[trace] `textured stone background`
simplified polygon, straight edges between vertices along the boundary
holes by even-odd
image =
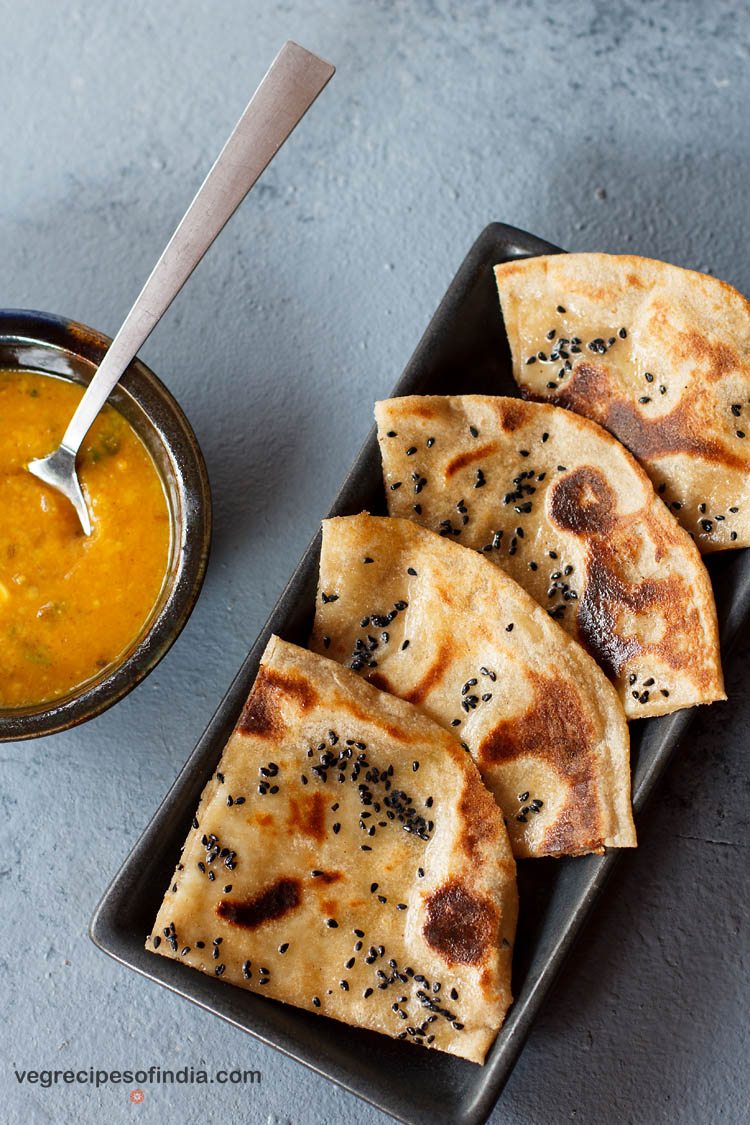
[[[447,0],[234,0],[155,2],[0,0],[0,304],[54,310],[113,333],[214,155],[279,45],[291,36],[337,63],[338,75],[141,353],[179,396],[204,446],[216,497],[216,535],[206,588],[188,628],[157,671],[116,709],[69,735],[2,748],[1,1122],[247,1121],[271,1125],[386,1121],[381,1114],[99,954],[85,935],[94,904],[188,754],[326,509],[370,424],[372,400],[390,390],[465,251],[487,220],[504,219],[573,249],[631,250],[712,271],[750,293],[750,262],[746,250],[750,36],[745,5],[735,2],[614,3],[577,0],[450,4]],[[748,786],[746,646],[727,669],[731,702],[702,714],[640,828],[641,848],[626,858],[544,1012],[491,1120],[516,1125],[745,1122],[748,1096]],[[148,1065],[253,1065],[264,1072],[260,1088],[161,1091],[151,1086],[141,1107],[129,1105],[126,1089],[19,1088],[11,1069]]]

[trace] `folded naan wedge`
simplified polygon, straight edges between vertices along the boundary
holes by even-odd
[[[577,855],[636,843],[630,800],[629,735],[624,713],[615,690],[590,656],[507,574],[481,556],[407,520],[365,515],[324,520],[318,596],[311,648],[345,663],[378,687],[406,699],[463,740],[505,816],[515,856]]]
[[[639,459],[660,494],[703,552],[750,545],[750,304],[737,290],[713,277],[641,257],[585,253],[538,257],[499,265],[495,272],[502,310],[513,356],[513,373],[524,395],[558,404],[591,418],[611,431]]]
[[[512,576],[591,653],[616,686],[627,715],[641,718],[724,698],[715,607],[708,575],[694,543],[658,498],[644,472],[622,445],[595,423],[557,407],[517,399],[486,396],[411,396],[378,403],[376,413],[390,515],[408,517],[466,546],[478,549]]]
[[[265,651],[253,690],[215,773],[206,787],[146,948],[238,986],[365,1028],[482,1063],[510,1004],[511,949],[517,916],[515,866],[502,816],[470,758],[453,737],[411,705],[372,688],[349,669],[273,637]]]

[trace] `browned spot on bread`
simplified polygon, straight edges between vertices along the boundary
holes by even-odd
[[[513,432],[525,423],[528,417],[528,412],[523,403],[517,400],[508,399],[501,401],[498,405],[498,411],[500,423],[503,429],[509,432]]]
[[[412,732],[403,729],[387,720],[376,712],[359,706],[351,697],[343,695],[336,700],[337,708],[351,716],[359,722],[377,727],[396,741],[404,743],[409,743],[413,741],[415,736]]]
[[[722,463],[728,467],[745,471],[746,465],[744,460],[731,452],[720,442],[705,436],[700,423],[691,419],[691,404],[684,400],[669,414],[650,422],[646,419],[631,405],[625,402],[613,402],[608,410],[606,425],[638,459],[654,459],[672,453],[687,453],[710,461]]]
[[[479,745],[477,757],[480,763],[494,765],[528,756],[545,760],[563,777],[574,779],[589,773],[591,768],[591,758],[596,742],[590,719],[583,708],[579,694],[571,684],[532,672],[530,676],[534,689],[532,700],[522,716],[501,720]]]
[[[727,344],[722,341],[710,341],[698,331],[693,330],[679,334],[682,345],[680,351],[685,359],[704,361],[706,368],[700,373],[714,382],[732,372],[741,368],[742,364],[736,352]]]
[[[343,874],[341,872],[333,871],[321,871],[312,879],[313,883],[317,883],[329,885],[338,881],[343,878]]]
[[[320,842],[325,836],[325,799],[322,793],[317,792],[310,795],[301,795],[297,798],[289,795],[289,815],[287,821],[287,825],[291,833],[298,832],[311,837]]]
[[[410,691],[401,697],[405,700],[417,706],[424,701],[430,692],[441,680],[450,657],[451,647],[447,641],[442,641],[435,658],[422,677]]]
[[[607,420],[607,411],[613,397],[607,366],[586,362],[578,364],[568,382],[550,395],[537,395],[525,390],[526,397],[544,401],[550,401],[557,405],[583,413],[584,406],[587,416],[604,426]]]
[[[481,852],[482,844],[495,837],[496,830],[492,821],[485,813],[486,790],[475,771],[467,776],[458,809],[464,821],[464,829],[460,837],[460,845],[472,860],[479,860]]]
[[[488,900],[472,895],[459,881],[452,879],[426,898],[426,918],[423,929],[425,940],[446,962],[474,965],[479,964],[496,943],[498,927],[498,917],[496,907]]]
[[[520,718],[501,721],[478,748],[479,764],[497,764],[525,757],[537,758],[546,762],[565,780],[568,794],[565,804],[546,832],[538,854],[584,853],[599,847],[604,836],[599,815],[594,773],[595,767],[596,733],[576,691],[571,685],[550,677],[533,674],[534,695],[526,711]]]
[[[545,833],[540,850],[541,854],[552,855],[568,854],[572,855],[603,851],[603,833],[597,812],[597,797],[596,786],[592,777],[584,777],[572,786],[567,800],[563,808]]]
[[[369,673],[365,677],[370,684],[380,690],[386,692],[390,692],[391,688],[389,680],[382,672],[376,670]]]
[[[252,692],[240,717],[237,728],[241,733],[267,737],[277,736],[283,731],[284,726],[280,711],[280,698],[285,696],[295,701],[302,711],[310,710],[316,703],[318,698],[317,694],[308,681],[301,677],[261,666]]]
[[[302,897],[300,881],[295,878],[281,878],[251,899],[243,901],[223,899],[217,904],[216,913],[223,919],[234,925],[249,929],[255,929],[267,922],[275,920],[295,909],[300,905]]]
[[[581,466],[553,484],[550,501],[550,517],[558,526],[577,535],[608,534],[617,522],[616,495],[600,470],[592,466]]]
[[[577,622],[581,641],[611,678],[616,678],[628,662],[643,650],[642,642],[635,636],[626,637],[618,632],[619,607],[626,607],[634,610],[646,607],[658,601],[657,583],[649,579],[634,587],[622,580],[618,575],[615,562],[607,549],[591,549],[587,567],[587,583],[578,605]]]
[[[415,401],[410,401],[406,410],[400,410],[396,404],[395,408],[391,403],[391,408],[390,419],[397,422],[404,419],[408,419],[414,417],[429,419],[435,416],[435,409],[432,405]]]
[[[269,682],[269,676],[262,666],[258,673],[253,690],[245,705],[237,725],[237,730],[242,733],[264,737],[270,737],[280,734],[283,729],[277,699]]]
[[[444,471],[446,479],[450,479],[455,474],[462,469],[495,453],[497,448],[494,443],[489,443],[484,445],[457,455],[450,459],[446,465]]]
[[[648,418],[642,409],[616,394],[612,389],[606,366],[588,363],[578,365],[567,385],[552,395],[532,395],[525,389],[527,397],[548,401],[588,416],[612,432],[638,459],[649,460],[676,453],[684,453],[745,471],[747,463],[720,442],[705,435],[705,428],[699,419],[693,417],[691,401],[685,399],[666,415]],[[715,363],[727,363],[727,356],[716,356]]]
[[[712,681],[712,670],[696,659],[695,651],[679,647],[680,631],[674,639],[668,624],[679,614],[687,618],[684,623],[686,635],[698,635],[701,627],[700,617],[696,608],[690,605],[690,592],[681,574],[672,574],[662,579],[646,579],[638,583],[628,583],[618,573],[618,544],[591,543],[587,571],[587,585],[579,602],[578,616],[579,638],[611,678],[617,677],[630,660],[641,653],[650,653],[675,670],[689,668],[691,677],[697,685],[707,687]],[[635,636],[618,635],[619,612],[622,607],[636,614],[659,613],[667,624],[661,641],[645,644]]]

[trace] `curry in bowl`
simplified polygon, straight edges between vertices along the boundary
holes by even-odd
[[[169,563],[171,525],[169,508],[159,472],[135,430],[113,406],[105,405],[89,432],[78,459],[80,477],[93,520],[92,536],[84,536],[70,502],[26,472],[27,463],[56,447],[85,388],[75,382],[31,371],[0,369],[0,642],[2,654],[0,709],[15,708],[52,701],[85,684],[116,663],[141,633],[157,602]]]

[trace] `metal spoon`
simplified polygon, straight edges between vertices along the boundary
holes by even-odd
[[[75,509],[85,535],[91,535],[91,519],[76,471],[76,458],[80,445],[116,383],[201,259],[268,164],[334,74],[334,67],[294,42],[287,42],[277,55],[151,273],[75,411],[58,448],[45,457],[28,463],[29,472],[67,497]]]

